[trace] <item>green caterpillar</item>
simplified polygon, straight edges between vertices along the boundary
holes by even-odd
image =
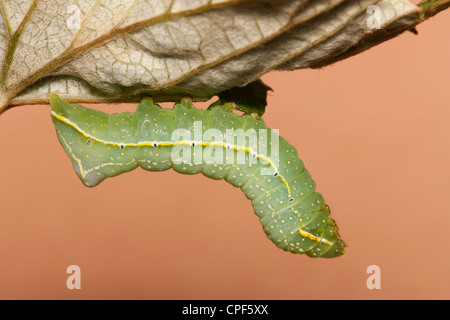
[[[163,171],[172,168],[179,173],[188,174],[202,173],[206,176],[215,179],[223,179],[242,190],[250,200],[267,236],[281,249],[295,253],[303,253],[312,257],[335,257],[343,254],[345,245],[339,237],[337,227],[321,195],[315,192],[315,184],[299,158],[295,149],[288,142],[266,127],[264,121],[247,115],[240,116],[234,113],[230,104],[216,105],[206,110],[197,110],[187,98],[175,105],[173,109],[164,109],[153,103],[152,98],[145,98],[137,107],[136,113],[127,112],[108,114],[63,101],[59,96],[53,94],[50,98],[52,119],[55,125],[58,138],[70,158],[79,177],[86,186],[93,187],[105,179],[140,167],[150,171]]]

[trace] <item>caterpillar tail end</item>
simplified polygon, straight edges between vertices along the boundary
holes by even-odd
[[[340,256],[344,254],[345,252],[345,247],[347,247],[347,245],[340,239],[338,239],[325,254],[320,257],[327,258],[332,258]]]

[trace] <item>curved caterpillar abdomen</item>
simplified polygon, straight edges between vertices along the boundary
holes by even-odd
[[[145,98],[137,107],[136,113],[124,113],[108,114],[66,102],[56,95],[52,95],[50,101],[52,106],[51,113],[59,140],[72,161],[77,174],[86,186],[93,187],[105,179],[134,169],[139,166],[148,171],[163,171],[172,168],[176,171],[185,174],[201,173],[213,179],[224,179],[233,185],[240,188],[250,200],[267,236],[281,249],[295,253],[304,253],[312,257],[335,257],[343,254],[345,245],[339,237],[336,225],[321,195],[315,192],[315,184],[293,147],[285,140],[266,127],[264,121],[247,115],[240,116],[233,113],[230,105],[216,106],[208,110],[197,110],[189,100],[183,100],[172,109],[164,109],[154,104],[151,98]],[[248,133],[241,140],[237,134]]]

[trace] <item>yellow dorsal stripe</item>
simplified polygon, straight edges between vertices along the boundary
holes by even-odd
[[[151,147],[170,146],[185,145],[200,144],[203,146],[222,146],[225,150],[228,146],[237,151],[242,151],[246,152],[251,155],[255,154],[251,148],[233,146],[235,145],[228,145],[223,142],[205,142],[185,141],[187,140],[171,142],[167,141],[162,142],[152,141],[148,141],[136,143],[118,143],[113,141],[109,141],[100,139],[88,134],[82,130],[79,126],[68,119],[62,116],[51,110],[51,115],[60,121],[72,127],[86,138],[96,142],[102,143],[106,145],[110,145],[119,147],[123,148],[128,147],[140,147],[144,146]],[[291,193],[290,188],[285,178],[280,174],[279,175],[278,169],[273,162],[267,157],[261,154],[257,154],[255,158],[261,159],[269,163],[272,168],[277,172],[278,176],[282,181],[286,187],[288,193],[288,197],[291,197]]]
[[[314,241],[316,241],[320,243],[324,243],[330,246],[334,245],[332,243],[326,239],[325,238],[317,237],[312,234],[308,232],[304,231],[300,228],[299,231],[300,235]]]

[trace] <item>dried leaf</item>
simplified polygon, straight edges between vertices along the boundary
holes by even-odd
[[[195,100],[205,100],[231,88],[244,86],[272,70],[289,70],[321,67],[360,52],[413,27],[420,22],[422,9],[407,0],[219,0],[137,0],[133,1],[117,0],[20,0],[10,1],[2,0],[0,4],[0,44],[1,74],[0,111],[8,106],[47,102],[49,93],[57,92],[67,101],[82,102],[139,101],[143,95],[152,95],[156,101],[173,101],[189,95]]]

